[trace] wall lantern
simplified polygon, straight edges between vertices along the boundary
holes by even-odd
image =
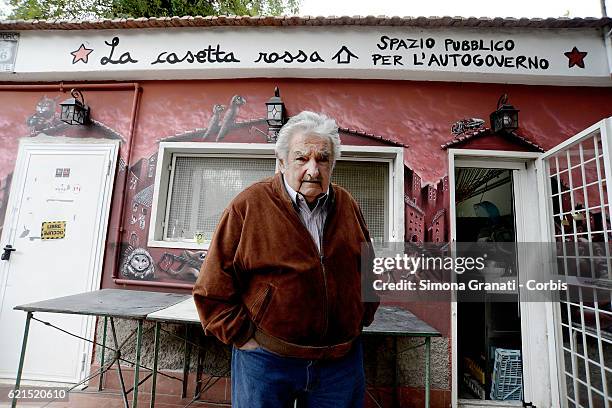
[[[490,115],[491,128],[494,133],[498,132],[502,130],[509,131],[515,131],[518,127],[518,114],[519,110],[515,109],[512,105],[507,104],[508,96],[504,94],[498,99],[497,110]]]
[[[64,122],[70,125],[84,125],[89,123],[90,108],[85,103],[82,93],[79,90],[73,89],[70,92],[72,97],[60,103],[61,108],[60,119]]]
[[[276,142],[279,131],[286,121],[286,115],[285,106],[280,96],[279,88],[275,86],[274,95],[266,103],[267,111],[267,115],[266,119],[268,126],[267,142],[272,143]]]

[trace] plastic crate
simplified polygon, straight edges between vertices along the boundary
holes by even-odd
[[[493,375],[491,390],[491,400],[522,400],[522,367],[521,354],[520,350],[496,348],[495,355]]]

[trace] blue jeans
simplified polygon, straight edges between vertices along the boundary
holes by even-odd
[[[293,407],[296,400],[298,408],[362,408],[364,404],[365,380],[363,365],[363,353],[360,339],[357,339],[349,353],[342,358],[330,360],[309,360],[279,356],[260,347],[253,350],[240,350],[234,347],[232,353],[232,408],[278,408]]]

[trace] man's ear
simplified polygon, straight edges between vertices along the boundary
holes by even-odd
[[[279,170],[284,173],[284,171],[286,168],[285,161],[283,159],[279,158],[278,157],[279,166]]]

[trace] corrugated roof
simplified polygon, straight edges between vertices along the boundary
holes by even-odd
[[[484,28],[488,27],[527,28],[593,28],[602,27],[612,24],[612,18],[531,18],[445,17],[351,16],[244,16],[190,16],[178,17],[166,17],[90,20],[70,20],[62,19],[40,20],[0,20],[0,30],[73,30],[96,29],[166,28],[171,27],[262,26],[391,26],[414,27],[461,27]]]

